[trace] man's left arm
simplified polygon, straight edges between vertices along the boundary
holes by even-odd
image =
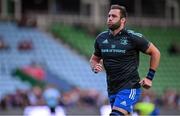
[[[156,48],[158,47],[155,47],[151,42],[148,48],[145,52],[146,54],[150,55],[150,66],[149,71],[147,75],[144,79],[140,81],[140,83],[144,88],[149,89],[152,85],[152,81],[154,77],[156,71],[159,65],[160,59],[160,51]]]

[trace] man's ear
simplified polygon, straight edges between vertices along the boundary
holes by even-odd
[[[121,22],[124,22],[122,23],[126,22],[126,18],[121,18]]]

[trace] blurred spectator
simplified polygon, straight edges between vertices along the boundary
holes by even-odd
[[[166,89],[164,93],[164,95],[162,95],[162,98],[164,107],[169,109],[170,108],[176,108],[176,98],[177,94],[175,90],[171,89]]]
[[[15,94],[13,96],[14,106],[24,108],[26,106],[30,105],[30,104],[26,91],[25,91],[18,89],[17,89]]]
[[[34,87],[33,87],[31,91],[28,92],[28,98],[31,106],[32,105],[43,105],[43,103],[42,92],[43,92],[41,88],[37,86],[36,86]]]
[[[152,90],[146,90],[144,89],[142,93],[142,95],[140,101],[136,104],[134,108],[135,112],[139,115],[159,115],[160,113],[160,112],[155,103],[157,98],[156,97],[155,91],[154,93]]]
[[[6,105],[5,99],[3,97],[0,102],[0,107],[2,110],[6,110],[7,106]]]
[[[180,54],[180,43],[173,43],[170,45],[169,52],[171,55],[176,54],[174,55]]]
[[[154,103],[156,99],[156,95],[155,92],[154,92],[151,90],[146,90],[144,89],[142,93],[141,100],[139,101],[145,102],[149,102]]]
[[[81,107],[81,106],[84,107],[97,107],[103,104],[104,97],[103,99],[99,92],[93,89],[85,89],[83,90],[77,87],[74,87],[73,89],[69,91],[64,93],[62,99],[63,104],[67,107],[69,107],[77,105]]]
[[[24,107],[29,105],[29,101],[27,95],[27,93],[25,91],[21,90],[16,90],[16,93],[12,94],[8,94],[2,98],[0,104],[1,104],[1,108],[4,110],[13,108],[17,107],[18,108],[24,108]]]
[[[159,111],[159,110],[155,105],[155,104],[148,102],[140,102],[136,104],[134,109],[135,111],[135,113],[136,111],[138,115],[148,115],[155,116],[160,114]]]
[[[32,50],[33,48],[33,42],[30,40],[21,40],[23,41],[19,41],[18,45],[18,49],[19,51],[23,51]]]
[[[180,110],[180,92],[179,92],[176,97],[176,102],[178,110]]]
[[[9,94],[5,96],[1,99],[1,109],[6,110],[13,106],[13,102],[12,98],[10,94]]]
[[[56,112],[55,111],[57,106],[59,106],[60,97],[60,93],[59,90],[52,85],[48,85],[45,89],[43,93],[43,97],[46,104],[50,109],[51,113],[51,114],[55,114]]]
[[[67,107],[69,107],[79,104],[80,94],[81,91],[80,88],[76,87],[73,87],[72,90],[68,91],[64,93],[63,92],[62,99],[62,104]]]
[[[100,102],[101,98],[101,97],[100,93],[96,90],[92,89],[85,89],[87,90],[82,90],[80,94],[80,100],[83,105],[87,105],[90,106],[95,107],[99,106],[100,103],[102,105],[102,102]]]

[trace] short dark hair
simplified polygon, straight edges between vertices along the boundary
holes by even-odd
[[[125,7],[123,6],[122,6],[115,4],[116,5],[111,5],[111,8],[109,9],[119,9],[121,14],[121,18],[126,18],[127,16],[127,12]]]

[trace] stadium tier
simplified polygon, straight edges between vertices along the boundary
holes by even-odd
[[[2,74],[6,73],[7,76],[8,74],[9,79],[14,79],[11,75],[12,71],[17,68],[20,68],[25,67],[34,62],[41,64],[58,77],[62,79],[75,86],[77,86],[84,89],[95,89],[99,91],[104,94],[106,94],[106,87],[105,74],[104,72],[97,75],[92,73],[90,68],[89,63],[85,58],[80,55],[75,53],[73,50],[66,46],[62,43],[56,40],[50,35],[35,28],[29,28],[23,27],[19,28],[15,23],[6,23],[2,22],[1,24],[0,22],[0,34],[4,41],[9,45],[9,49],[7,50],[1,50],[0,60],[1,60],[1,73],[1,78],[7,78]],[[25,43],[25,49],[23,45],[23,50],[19,46],[20,42],[25,42],[23,41],[30,42],[31,46],[30,47],[26,45],[28,43]],[[2,85],[1,89],[5,89],[6,85],[5,87],[2,83],[0,86]],[[22,83],[26,85],[27,84],[22,82]],[[14,89],[16,88],[15,86]]]

